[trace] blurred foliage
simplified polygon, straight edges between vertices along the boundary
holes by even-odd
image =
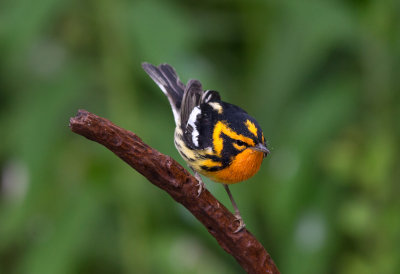
[[[162,191],[157,189],[104,148],[70,132],[67,121],[80,107],[89,110],[135,132],[148,144],[183,163],[173,146],[173,118],[166,98],[142,70],[140,64],[144,61],[156,64],[167,62],[175,67],[184,82],[191,78],[201,79],[205,88],[218,90],[226,101],[240,105],[256,118],[263,128],[272,152],[254,178],[231,188],[248,227],[265,246],[283,273],[400,273],[400,171],[399,166],[400,100],[400,2],[395,0],[307,1],[178,1],[107,1],[3,0],[0,4],[0,162],[1,174],[0,197],[0,273],[243,273],[236,261],[222,250],[196,219]],[[207,187],[228,207],[229,202],[221,185],[206,181]]]

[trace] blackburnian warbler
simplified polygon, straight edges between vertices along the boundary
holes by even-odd
[[[262,131],[256,120],[239,107],[222,101],[218,92],[213,90],[203,90],[201,83],[197,80],[190,80],[186,86],[180,81],[174,69],[169,64],[162,64],[157,67],[148,63],[143,63],[142,67],[160,88],[167,97],[171,105],[176,125],[174,140],[175,145],[180,154],[194,173],[199,185],[198,195],[200,195],[204,187],[200,174],[210,178],[214,181],[223,183],[235,210],[235,217],[239,224],[235,232],[240,231],[245,225],[232,195],[227,185],[240,182],[253,176],[259,169],[264,157],[269,153],[265,143],[265,139]]]

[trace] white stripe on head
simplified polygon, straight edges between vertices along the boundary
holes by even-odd
[[[190,115],[186,126],[190,125],[193,129],[192,136],[192,141],[195,146],[198,146],[198,139],[199,133],[195,124],[195,123],[197,120],[198,115],[202,113],[201,112],[199,105],[192,110],[192,111]]]
[[[202,97],[203,102],[207,103],[208,102],[212,99],[212,92],[210,90],[206,90],[203,95],[203,99]]]
[[[208,105],[210,105],[214,110],[218,112],[218,114],[222,114],[223,113],[223,109],[221,105],[222,104],[220,104],[217,102],[209,102]]]

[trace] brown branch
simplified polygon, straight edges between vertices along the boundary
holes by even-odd
[[[205,189],[197,199],[197,180],[172,158],[163,154],[148,146],[135,134],[115,125],[108,120],[95,115],[84,110],[79,110],[77,116],[70,119],[70,127],[72,131],[105,146],[123,160],[149,180],[153,184],[164,190],[175,200],[185,207],[204,225],[211,235],[215,237],[221,247],[235,258],[240,265],[249,273],[280,273],[270,256],[264,248],[248,230],[244,229],[238,233],[233,233],[237,225],[233,216],[210,192]]]

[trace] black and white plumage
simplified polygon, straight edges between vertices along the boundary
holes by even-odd
[[[188,145],[194,148],[200,148],[199,137],[199,119],[206,119],[207,116],[202,116],[201,104],[221,100],[218,92],[210,90],[203,91],[201,83],[197,80],[190,80],[186,86],[181,82],[174,69],[167,64],[162,64],[158,67],[148,63],[143,63],[142,67],[159,87],[167,97],[170,103],[173,113],[176,126],[180,128],[182,136],[186,140]],[[205,120],[204,126],[208,124]]]
[[[199,184],[198,196],[200,195],[204,186],[199,173],[208,177],[217,182],[223,183],[235,209],[235,214],[239,222],[239,226],[236,232],[243,228],[244,224],[239,211],[228,188],[227,184],[233,184],[247,179],[257,173],[264,158],[269,152],[266,147],[263,133],[256,120],[239,107],[222,101],[218,92],[211,90],[203,90],[201,83],[197,80],[189,80],[186,86],[180,81],[174,69],[166,63],[156,66],[144,62],[142,66],[147,73],[156,83],[168,98],[173,112],[176,125],[174,139],[175,146],[181,155],[194,172]]]
[[[172,67],[167,64],[162,64],[157,67],[148,63],[143,63],[142,66],[147,73],[160,88],[167,97],[170,103],[173,113],[176,124],[180,119],[180,114],[181,104],[185,89],[185,85],[181,82],[175,71]]]
[[[142,63],[144,69],[157,84],[168,98],[174,115],[176,125],[175,136],[175,145],[182,156],[194,170],[203,173],[203,171],[218,170],[225,168],[230,165],[233,156],[241,152],[233,147],[230,137],[224,134],[222,137],[225,141],[225,148],[218,159],[211,151],[215,152],[214,143],[214,132],[215,126],[218,121],[225,121],[234,132],[239,132],[243,135],[254,140],[255,144],[264,144],[265,140],[261,129],[256,120],[239,107],[222,101],[218,92],[213,90],[203,90],[201,83],[197,80],[189,80],[186,86],[181,82],[174,69],[167,64],[161,64],[158,67],[148,63]],[[222,165],[215,167],[203,167],[198,159],[205,159],[219,160]],[[250,121],[260,133],[257,137],[251,132],[243,121]]]

